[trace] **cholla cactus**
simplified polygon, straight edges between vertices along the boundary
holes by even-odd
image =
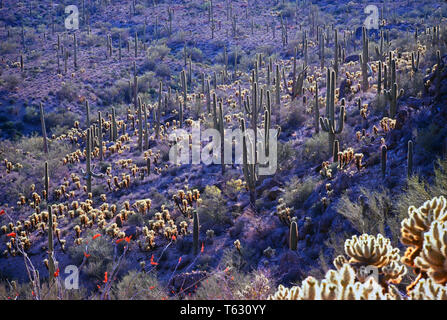
[[[363,265],[369,265],[378,267],[382,267],[388,264],[398,256],[399,249],[392,247],[389,239],[385,238],[380,234],[373,236],[364,234],[360,236],[354,236],[350,239],[346,240],[345,245],[345,253],[351,258],[348,263],[357,263]]]
[[[280,198],[278,201],[278,205],[277,207],[276,214],[281,222],[286,225],[289,226],[291,222],[291,209],[288,207],[287,206],[283,198]]]
[[[424,241],[421,253],[415,260],[415,266],[428,274],[436,283],[443,284],[447,283],[447,221],[442,222],[434,221],[431,225],[430,230],[424,234]]]
[[[269,296],[269,300],[399,300],[403,298],[393,285],[390,285],[388,293],[383,293],[383,289],[372,277],[363,283],[356,281],[355,275],[355,271],[349,264],[345,264],[338,270],[329,270],[326,274],[325,279],[319,281],[312,277],[308,277],[303,281],[301,286],[295,286],[290,289],[280,285],[277,291],[274,295]]]
[[[442,196],[441,196],[425,202],[421,207],[417,208],[411,205],[408,210],[409,217],[403,220],[401,224],[401,242],[406,245],[410,246],[405,253],[402,262],[414,268],[414,261],[421,251],[424,244],[424,233],[428,232],[433,221],[443,222],[447,221],[447,200]]]
[[[376,280],[385,286],[389,283],[393,283],[398,284],[407,271],[406,267],[400,264],[399,248],[392,248],[391,241],[380,234],[376,236],[364,234],[360,236],[354,236],[350,239],[346,240],[345,245],[345,253],[351,258],[348,260],[343,256],[339,256],[333,261],[337,269],[342,268],[344,264],[349,263],[357,272],[357,279],[363,283],[369,275],[368,271],[371,266],[377,268],[377,274],[380,278]]]
[[[434,280],[429,278],[430,279],[421,279],[410,293],[410,300],[447,300],[447,287],[437,284]]]

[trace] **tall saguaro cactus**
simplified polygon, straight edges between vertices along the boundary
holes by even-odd
[[[225,150],[224,145],[225,145],[224,134],[224,125],[223,108],[222,101],[220,101],[219,104],[219,114],[217,120],[217,130],[219,131],[221,138],[221,172],[223,176],[225,173],[224,151]]]
[[[139,96],[138,98],[138,147],[141,153],[142,151],[143,153],[143,115],[141,98]]]
[[[320,117],[319,119],[321,127],[323,131],[328,133],[329,151],[330,154],[333,154],[333,148],[335,136],[343,131],[344,125],[345,111],[344,100],[340,109],[339,119],[337,127],[335,124],[335,97],[335,73],[333,70],[330,72],[328,72],[329,77],[328,81],[329,85],[329,90],[327,93],[329,96],[327,108],[327,117]]]
[[[44,151],[47,155],[48,153],[48,144],[46,131],[45,120],[43,104],[41,101],[40,106],[40,111],[41,125],[43,140]]]
[[[99,151],[100,161],[103,161],[104,156],[103,153],[103,139],[102,118],[100,110],[98,113],[98,137]]]
[[[402,89],[398,90],[398,86],[396,82],[394,82],[391,89],[385,91],[386,96],[390,104],[390,111],[389,113],[391,118],[393,118],[396,116],[398,108],[398,100],[402,97],[404,93],[404,89]]]
[[[49,204],[47,208],[48,210],[48,220],[49,218],[48,227],[48,261],[49,277],[49,281],[51,285],[53,281],[54,281],[56,268],[55,265],[54,253],[53,236],[53,220],[52,209],[50,205]]]
[[[77,38],[75,33],[74,36],[73,40],[74,50],[74,69],[76,70],[78,69],[77,56]]]
[[[368,73],[369,51],[369,41],[367,37],[367,32],[365,27],[362,27],[362,54],[360,55],[360,59],[362,74],[362,91],[367,91],[369,87],[368,78]]]
[[[243,142],[243,169],[244,177],[250,192],[250,203],[253,208],[257,207],[256,206],[256,184],[258,177],[256,171],[256,163],[254,160],[255,149],[253,143],[246,134],[245,120],[242,118],[240,119]]]
[[[199,217],[196,209],[193,212],[193,251],[194,255],[197,255],[199,252]]]
[[[102,178],[104,174],[96,174],[92,171],[92,167],[91,163],[92,159],[91,160],[92,150],[92,137],[91,139],[92,132],[90,127],[88,130],[87,128],[86,149],[86,165],[85,178],[87,182],[87,193],[91,193],[92,183],[92,177],[98,178]]]
[[[289,236],[289,248],[290,250],[295,251],[297,250],[298,238],[298,229],[296,221],[292,221],[290,225]]]

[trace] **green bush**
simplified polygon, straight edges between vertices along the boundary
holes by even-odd
[[[315,164],[321,163],[329,158],[328,134],[324,132],[320,132],[319,134],[315,134],[310,138],[307,139],[304,144],[304,149],[301,153],[301,156],[304,160],[309,161]]]
[[[123,300],[160,300],[168,295],[165,290],[159,283],[156,276],[151,274],[141,272],[131,271],[121,279],[117,284],[113,286],[112,291],[112,295],[114,299]]]
[[[75,264],[80,265],[84,258],[84,254],[86,249],[85,241],[88,240],[88,254],[91,255],[87,258],[87,262],[85,266],[85,271],[88,276],[98,279],[104,279],[104,274],[110,267],[113,261],[113,247],[112,240],[108,236],[104,235],[93,240],[92,237],[99,232],[91,230],[85,231],[85,229],[81,235],[84,239],[84,243],[81,245],[73,245],[69,247],[69,254]]]
[[[221,225],[226,223],[230,220],[226,215],[226,203],[224,199],[221,191],[218,187],[214,186],[206,186],[204,193],[201,195],[202,201],[198,209],[201,224],[206,224],[208,223]]]
[[[317,178],[312,177],[308,177],[302,181],[296,177],[292,177],[291,181],[286,184],[285,192],[283,198],[286,203],[289,207],[293,207],[296,209],[300,208],[314,190],[316,186],[317,182]]]

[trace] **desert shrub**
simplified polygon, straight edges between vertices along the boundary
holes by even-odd
[[[293,162],[296,158],[297,154],[297,152],[293,145],[292,141],[288,141],[284,143],[278,141],[277,146],[277,152],[278,166],[280,170],[287,170],[291,168],[293,164]]]
[[[315,134],[306,140],[304,144],[304,150],[302,150],[301,156],[304,160],[309,161],[313,163],[321,163],[329,158],[328,134],[324,132],[319,132],[321,133]]]
[[[6,74],[2,76],[2,86],[8,90],[12,90],[14,89],[21,83],[22,79],[18,76],[14,74]]]
[[[154,70],[157,65],[162,60],[170,53],[170,48],[164,44],[155,44],[153,45],[152,45],[147,49],[146,56],[145,60],[142,67],[142,70]]]
[[[0,53],[1,55],[10,54],[16,52],[17,52],[18,47],[18,43],[16,41],[12,40],[7,40],[9,41],[2,41],[0,44]]]
[[[32,293],[33,289],[31,282],[25,283],[19,283],[16,281],[2,281],[0,284],[0,300],[32,300],[35,298]],[[87,298],[87,293],[85,288],[80,288],[76,290],[65,290],[63,284],[62,285],[58,292],[55,290],[53,285],[50,289],[48,282],[41,281],[40,286],[40,298],[43,300],[57,300],[60,298],[63,300],[81,300]]]
[[[2,195],[9,201],[12,199],[17,199],[19,195],[29,191],[29,188],[32,183],[36,184],[36,188],[42,188],[43,181],[36,182],[35,177],[42,177],[44,170],[44,162],[48,159],[49,165],[50,176],[54,177],[63,169],[60,164],[61,160],[67,153],[71,152],[71,146],[64,142],[60,141],[51,142],[49,146],[49,155],[45,154],[43,148],[43,141],[41,136],[32,135],[28,137],[22,137],[16,141],[4,141],[0,142],[1,160],[7,159],[13,163],[20,163],[24,166],[18,171],[18,175],[12,182],[8,179],[4,179],[0,181],[0,188],[3,190]],[[25,156],[28,161],[23,161]]]
[[[89,35],[86,35],[84,39],[81,41],[80,42],[80,46],[83,47],[85,47],[84,46],[89,48],[96,47],[100,47],[104,45],[105,41],[104,37],[102,37],[93,33]]]
[[[46,128],[48,129],[52,129],[52,128],[57,126],[68,127],[73,127],[74,122],[79,120],[79,115],[65,109],[59,109],[58,111],[52,112],[48,112],[45,114]]]
[[[221,191],[218,187],[214,186],[206,186],[204,193],[201,195],[202,201],[198,209],[201,224],[207,224],[209,223],[218,225],[227,223],[229,219],[226,215],[226,204]]]
[[[417,129],[416,143],[420,146],[429,154],[440,154],[442,150],[443,145],[447,136],[447,129],[445,126],[441,126],[436,123],[430,123],[428,126]]]
[[[255,62],[254,55],[250,54],[246,54],[245,52],[238,52],[238,55],[242,55],[241,56],[239,61],[238,70],[242,71],[246,71],[254,69],[255,65]]]
[[[192,61],[197,62],[201,62],[203,59],[203,53],[199,48],[195,47],[190,47],[186,49],[187,54],[191,59]]]
[[[158,281],[156,276],[151,274],[133,271],[131,271],[121,279],[118,283],[113,286],[112,291],[112,295],[114,299],[123,300],[160,300],[168,295]]]
[[[30,123],[35,124],[39,123],[40,119],[40,115],[36,107],[27,106],[25,109],[24,121]]]
[[[137,213],[130,215],[128,219],[128,223],[129,225],[133,225],[140,226],[144,224],[144,220],[142,215],[140,214],[142,213],[137,212]]]
[[[295,175],[290,182],[286,184],[285,191],[283,198],[288,206],[292,206],[296,209],[301,207],[302,205],[308,198],[315,188],[317,183],[317,179],[313,177],[308,177],[303,180],[298,179]]]
[[[162,77],[163,77],[167,78],[171,76],[171,70],[168,64],[158,64],[155,68],[155,72],[157,76]]]
[[[154,72],[147,72],[141,76],[138,80],[138,84],[139,92],[148,92],[151,94],[155,94],[155,92],[158,92],[159,83],[155,76]]]
[[[373,115],[380,116],[384,116],[389,114],[388,102],[386,96],[383,94],[379,95],[377,95],[371,102],[371,108],[370,108]]]
[[[405,95],[410,96],[416,96],[421,95],[424,89],[424,75],[420,69],[419,72],[415,73],[412,77],[410,73],[411,72],[403,72],[399,73],[398,78],[398,83],[400,84],[400,88],[404,88]]]
[[[301,110],[300,110],[299,106],[294,106],[288,110],[287,113],[286,118],[286,122],[284,128],[284,130],[291,129],[296,129],[300,127],[306,121],[306,117],[303,111]]]
[[[352,201],[347,193],[344,193],[337,204],[336,211],[345,217],[351,222],[355,229],[361,233],[373,234],[374,235],[380,233],[389,237],[393,243],[398,244],[400,233],[400,222],[403,218],[393,210],[393,202],[389,195],[388,191],[384,189],[378,190],[368,190],[364,188],[360,188],[357,199]]]
[[[119,103],[125,101],[131,103],[131,95],[128,80],[121,79],[117,81],[114,85],[103,90],[99,92],[98,96],[102,99],[105,104]]]
[[[174,46],[182,44],[184,44],[184,43],[188,36],[188,32],[180,30],[172,34],[169,40],[169,43],[167,43],[171,46]]]
[[[72,102],[76,100],[78,96],[79,88],[78,88],[73,84],[69,82],[63,84],[60,89],[56,92],[56,96],[59,100],[64,101]]]
[[[69,254],[75,264],[80,265],[84,257],[86,250],[85,240],[88,240],[88,254],[90,254],[85,267],[85,271],[88,276],[99,279],[103,279],[104,274],[108,269],[113,260],[113,249],[112,240],[107,236],[103,235],[92,241],[92,237],[99,232],[89,230],[83,232],[82,237],[85,239],[83,245],[74,245],[69,247]]]
[[[240,259],[240,255],[234,250],[227,249],[224,253],[224,256],[215,272],[205,279],[201,281],[195,294],[193,299],[204,300],[214,300],[218,299],[227,300],[241,300],[266,299],[273,286],[271,281],[271,277],[268,272],[257,270],[247,273],[240,270],[237,266],[238,262],[234,261],[234,257]],[[224,272],[225,268],[228,271]]]
[[[417,175],[414,175],[407,180],[407,185],[404,191],[400,195],[397,200],[396,207],[397,212],[401,217],[402,219],[408,215],[408,207],[412,205],[416,207],[421,206],[424,202],[440,195],[445,195],[447,188],[447,160],[438,160],[434,169],[434,176],[430,181]]]

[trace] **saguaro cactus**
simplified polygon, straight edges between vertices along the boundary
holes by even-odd
[[[363,91],[367,91],[369,87],[368,78],[368,71],[369,53],[368,44],[369,46],[369,41],[367,37],[367,32],[365,27],[363,27],[362,30],[362,42],[363,48],[361,56],[360,54],[360,59],[362,74],[362,89]]]
[[[40,106],[40,111],[41,125],[43,140],[44,151],[47,155],[48,153],[48,144],[46,130],[45,122],[44,113],[43,103],[41,101]]]
[[[292,221],[290,225],[289,234],[289,249],[293,251],[296,251],[297,249],[298,237],[298,230],[297,223],[294,221]]]
[[[78,69],[77,58],[77,41],[76,34],[74,34],[73,42],[74,48],[74,69],[76,70]]]
[[[244,175],[248,188],[250,192],[250,200],[251,206],[255,208],[256,202],[256,183],[257,181],[256,164],[254,160],[254,148],[253,143],[246,134],[245,120],[242,117],[240,120],[241,125],[241,129],[243,137],[243,171]],[[248,158],[250,155],[250,159]]]
[[[184,103],[186,104],[187,100],[187,83],[186,74],[185,70],[182,70],[181,75],[181,83],[183,94]]]
[[[219,131],[221,138],[221,172],[223,176],[225,173],[224,151],[225,150],[224,145],[225,145],[224,132],[224,123],[223,110],[222,101],[220,101],[219,104],[219,115],[217,121],[217,128]]]
[[[335,73],[336,72],[332,71],[327,74],[331,76],[328,80],[329,84],[329,92],[326,94],[331,96],[327,101],[328,102],[327,109],[328,114],[326,118],[321,117],[319,118],[321,127],[323,131],[328,133],[329,151],[330,154],[333,154],[333,148],[335,136],[343,131],[344,125],[345,111],[344,100],[342,100],[342,105],[340,111],[338,124],[336,128],[335,121],[335,108],[334,104],[335,86]]]
[[[50,283],[54,282],[55,270],[56,272],[54,256],[53,235],[53,219],[52,210],[50,205],[49,204],[47,208],[49,217],[48,215],[49,220],[48,225],[48,259],[49,279]]]
[[[89,104],[88,100],[85,100],[86,116],[87,128],[91,127],[90,126],[90,111]]]
[[[386,174],[387,158],[387,148],[384,144],[381,149],[381,165],[382,177],[384,178]]]
[[[98,178],[102,178],[104,174],[95,174],[92,170],[91,164],[92,158],[91,160],[92,150],[92,144],[91,146],[92,141],[91,134],[92,136],[91,128],[90,128],[88,129],[87,129],[86,150],[86,171],[84,172],[86,181],[87,181],[87,193],[91,193],[92,177]]]
[[[197,255],[199,252],[199,217],[196,209],[193,212],[193,251],[194,255]]]
[[[275,93],[276,101],[276,105],[278,109],[279,112],[280,108],[280,97],[281,93],[280,84],[281,78],[280,73],[279,66],[277,63],[276,68],[276,73],[275,84],[276,88]]]
[[[319,131],[319,120],[320,116],[319,111],[319,101],[318,88],[318,84],[316,81],[315,90],[315,102],[314,119],[315,131],[318,135]]]
[[[102,118],[100,110],[98,113],[98,137],[99,151],[100,161],[103,161],[104,156],[103,155],[103,135],[102,122]]]
[[[138,97],[138,147],[141,153],[142,151],[143,153],[143,123],[142,108],[142,104],[141,99],[142,98]]]
[[[404,92],[404,90],[402,89],[398,90],[398,86],[396,82],[394,82],[392,87],[390,90],[386,90],[385,93],[388,100],[390,104],[390,111],[389,113],[391,118],[395,118],[398,108],[398,99],[399,99],[403,96]]]

